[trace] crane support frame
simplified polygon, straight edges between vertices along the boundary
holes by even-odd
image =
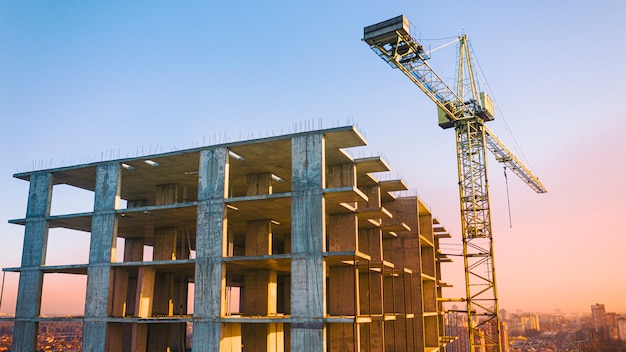
[[[500,351],[499,339],[500,331],[498,302],[496,285],[491,218],[488,192],[488,188],[484,125],[481,119],[476,117],[455,122],[461,220],[466,289],[466,304],[468,315],[469,338],[472,352],[476,351],[476,345],[482,345],[484,351]]]

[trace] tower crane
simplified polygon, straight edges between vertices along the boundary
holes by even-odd
[[[364,40],[372,50],[393,68],[399,69],[437,105],[439,126],[444,129],[455,128],[459,189],[466,296],[465,300],[468,319],[470,351],[502,351],[500,336],[500,326],[493,245],[493,239],[487,177],[486,150],[492,152],[498,161],[511,171],[537,193],[546,193],[546,189],[538,179],[500,140],[484,123],[494,120],[494,107],[491,99],[485,92],[479,92],[472,64],[467,35],[458,36],[458,63],[454,91],[428,64],[430,52],[425,51],[423,44],[414,37],[410,22],[402,15],[364,28]]]

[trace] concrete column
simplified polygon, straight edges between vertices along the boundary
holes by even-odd
[[[222,257],[226,250],[226,209],[224,199],[227,195],[228,183],[228,150],[224,148],[216,148],[201,151],[198,179],[198,207],[196,237],[196,257],[194,303],[193,348],[195,352],[217,352],[220,348],[221,329],[220,318],[225,312],[224,296],[225,286],[225,273],[222,266]]]
[[[248,315],[256,315],[265,316],[277,314],[277,272],[273,270],[251,270],[244,275],[243,314]],[[247,352],[264,351],[284,351],[284,334],[283,324],[243,324],[241,330],[243,343]],[[272,255],[273,237],[271,219],[264,220],[250,221],[246,224],[245,241],[245,256],[253,256]],[[267,173],[247,175],[247,196],[272,194],[272,173]]]
[[[172,316],[174,313],[174,291],[180,291],[180,284],[175,287],[174,280],[175,275],[171,273],[157,273],[154,277],[154,290],[151,298],[152,306],[152,315],[163,315]],[[149,339],[147,346],[147,351],[158,350],[177,350],[178,344],[180,326],[171,324],[152,324],[143,328],[148,328]],[[154,233],[153,252],[153,260],[176,260],[180,246],[178,246],[179,239],[177,228],[157,228]],[[156,205],[163,205],[174,204],[186,201],[186,186],[177,184],[163,184],[156,186]],[[171,336],[176,333],[176,340]]]
[[[405,322],[405,331],[406,341],[407,351],[414,351],[417,349],[417,345],[415,342],[415,321],[416,319],[420,320],[417,318],[409,319],[407,318]]]
[[[48,173],[35,173],[31,175],[28,204],[27,208],[24,241],[16,310],[14,326],[13,349],[17,351],[35,351],[38,328],[38,323],[33,319],[39,316],[43,281],[43,275],[39,266],[45,264],[48,230],[48,224],[44,217],[49,216],[52,192],[52,175]]]
[[[288,276],[284,277],[282,290],[283,294],[282,294],[284,301],[282,302],[281,309],[280,311],[287,315],[291,315],[291,294],[290,296],[291,288],[291,278],[292,277]],[[286,334],[288,334],[290,330],[286,330]]]
[[[385,320],[384,322],[383,320],[384,332],[384,339],[385,351],[395,351],[396,340],[395,325],[395,321],[391,320]]]
[[[382,267],[373,267],[369,272],[365,270],[359,273],[360,301],[360,313],[363,314],[379,315],[383,314],[383,282]]]
[[[124,262],[129,262],[142,261],[143,259],[144,242],[143,238],[125,238],[124,257]]]
[[[395,283],[394,276],[394,270],[386,267],[382,267],[384,279],[383,277],[383,305],[385,314],[395,314],[395,303],[393,293],[394,295],[394,289]]]
[[[408,331],[407,328],[408,319],[402,316],[398,316],[394,322],[395,336],[394,346],[393,351],[402,352],[411,351],[415,351],[412,349],[408,349],[408,344],[412,341],[412,337],[407,334]]]
[[[153,257],[153,261],[162,260],[176,260],[178,233],[177,228],[156,228],[154,234]]]
[[[326,347],[323,318],[325,310],[325,267],[322,254],[325,241],[325,205],[322,190],[325,183],[325,153],[324,139],[322,133],[292,137],[292,234],[291,245],[292,249],[291,274],[291,316],[297,322],[291,323],[290,344],[292,352],[303,351],[325,351]]]
[[[124,255],[124,262],[138,262],[143,260],[144,238],[125,238]],[[136,304],[136,299],[138,282],[137,277],[129,277],[127,281],[127,289],[125,299],[126,306],[125,311],[126,315],[134,315]],[[123,330],[123,342],[122,344],[124,352],[130,350],[133,343],[137,338],[136,333],[137,329],[134,325],[124,324],[122,328]],[[122,270],[126,268],[118,268]]]
[[[253,256],[272,255],[272,239],[273,241],[271,220],[257,220],[255,221],[248,221],[246,225],[245,240],[245,256]]]
[[[177,274],[174,275],[173,296],[173,315],[184,315],[188,314],[189,278],[185,275]],[[184,347],[186,343],[186,323],[181,323],[179,324],[172,324],[172,341],[171,345],[172,351],[184,351]],[[186,241],[183,234],[182,246],[177,246],[176,253],[176,258],[179,260],[189,259],[189,251],[186,245]]]
[[[159,273],[155,275],[154,285],[153,304],[152,312],[154,316],[172,316],[174,313],[174,304],[173,300],[174,292],[174,273]]]
[[[327,306],[329,315],[338,316],[355,316],[359,314],[358,309],[359,286],[356,285],[356,268],[352,266],[345,265],[341,266],[332,266],[328,268],[329,273],[328,286],[329,284]]]
[[[367,229],[359,229],[358,238],[358,250],[371,256],[371,262],[376,263],[382,262],[383,258],[383,244],[382,233],[380,228],[371,228]],[[384,259],[390,262],[393,258],[385,256]]]
[[[354,352],[359,351],[360,342],[360,333],[357,325],[351,324],[334,323],[329,325],[329,345],[328,352]]]
[[[244,276],[243,313],[249,316],[265,316],[277,314],[277,274],[275,270],[258,269],[247,271]],[[242,324],[242,339],[246,351],[274,351],[278,340],[282,345],[283,341],[282,324],[280,324],[279,335],[276,331],[272,332],[269,324]],[[251,256],[270,255],[272,250],[272,236],[270,220],[248,221],[246,228],[245,256]]]
[[[220,351],[237,352],[242,352],[242,340],[241,323],[228,323],[222,325],[222,339],[220,345]]]
[[[354,251],[360,248],[358,241],[358,220],[355,213],[348,213],[346,214],[333,214],[328,216],[327,234],[328,238],[328,252],[349,251]]]
[[[327,170],[327,178],[326,180],[328,188],[332,188],[350,186],[355,186],[357,181],[356,176],[356,169],[354,163],[347,164],[337,165],[330,166]]]
[[[248,324],[242,324],[241,334],[244,351],[249,352],[280,352],[285,350],[284,343],[284,325],[281,323],[252,323]]]
[[[114,284],[112,298],[112,316],[119,317],[124,317],[126,314],[127,304],[128,282],[128,270],[125,268],[116,268],[112,270],[114,276],[113,280]]]
[[[251,316],[265,316],[277,314],[277,273],[275,270],[258,269],[254,270],[248,270],[244,275],[243,314]]]
[[[136,352],[142,352],[147,351],[148,337],[148,328],[147,324],[142,324],[136,323],[132,325],[132,333],[131,350],[129,351]]]
[[[136,277],[129,277],[128,268],[122,267],[118,267],[113,270],[114,279],[112,316],[121,317],[134,314],[137,283]],[[142,261],[143,257],[144,242],[143,238],[125,238],[124,245],[123,262],[133,262]],[[131,327],[127,324],[123,324],[120,328],[122,331],[121,335],[123,340],[122,345],[124,350],[130,350],[130,338],[126,336],[131,334]],[[147,206],[147,200],[127,200],[127,208],[142,207]]]
[[[247,175],[247,189],[246,191],[247,195],[263,195],[272,194],[272,173],[261,173],[259,174],[251,174]]]
[[[120,165],[115,161],[97,166],[94,205],[94,210],[92,218],[89,262],[83,333],[83,351],[106,351],[107,345],[107,325],[106,318],[111,314],[112,306],[111,298],[113,285],[111,271],[111,263],[114,255],[114,251],[117,234],[117,218],[115,212],[119,204],[121,181]]]
[[[123,351],[123,328],[121,323],[110,323],[108,327],[108,342],[107,351],[112,352]]]
[[[147,297],[150,301],[152,306],[152,311],[151,315],[158,316],[172,316],[174,313],[174,273],[155,273],[153,279],[153,288],[150,292],[146,292]],[[176,260],[177,248],[178,232],[176,228],[157,228],[154,233],[153,260]],[[168,346],[171,350],[173,325],[169,324],[157,324],[148,326],[150,339],[147,346],[148,350],[165,350],[160,348],[162,346]]]
[[[362,202],[358,202],[359,206],[359,210],[376,210],[380,208],[382,204],[381,200],[380,187],[378,184],[375,185],[360,187],[361,191],[366,194],[369,200]]]
[[[385,349],[384,332],[384,321],[377,319],[368,324],[359,324],[359,329],[360,347],[362,351],[375,352],[382,352],[386,351]],[[392,350],[386,350],[389,351],[394,351]]]
[[[152,315],[153,300],[155,276],[156,271],[155,267],[141,267],[138,273],[138,287],[136,297],[136,304],[134,314],[135,317],[146,318]]]
[[[156,271],[155,267],[141,267],[138,272],[137,287],[134,314],[135,317],[146,318],[152,316],[154,290],[155,284],[155,275]],[[133,324],[132,328],[131,347],[131,351],[136,352],[147,351],[148,328],[148,324]]]
[[[161,185],[156,185],[156,192],[155,205],[161,205],[174,204],[186,201],[186,189],[184,185],[174,184],[165,184]]]
[[[149,325],[148,329],[149,333],[148,332],[149,338],[147,342],[147,347],[146,351],[164,351],[169,352],[176,351],[180,351],[177,344],[173,344],[172,337],[172,331],[173,327],[179,324],[166,324],[162,323],[160,324],[143,324],[145,325]]]

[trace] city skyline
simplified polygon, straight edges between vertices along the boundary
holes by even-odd
[[[120,4],[34,3],[0,3],[0,113],[6,125],[1,132],[4,147],[0,186],[5,197],[0,208],[0,267],[19,267],[24,227],[6,223],[25,215],[28,182],[11,178],[15,172],[142,155],[269,135],[283,134],[305,128],[357,124],[374,150],[386,157],[397,177],[407,181],[454,236],[445,248],[458,254],[460,237],[453,134],[436,126],[436,106],[398,72],[389,68],[361,42],[362,27],[403,13],[428,39],[468,34],[496,101],[526,158],[549,192],[538,196],[515,178],[508,177],[513,228],[509,224],[506,190],[501,166],[488,157],[500,307],[510,310],[588,312],[592,302],[602,302],[614,312],[626,312],[626,283],[615,276],[626,266],[626,259],[620,254],[626,243],[620,220],[626,194],[624,157],[618,151],[626,122],[616,105],[625,74],[619,63],[626,53],[622,43],[626,26],[620,18],[626,5],[615,0],[596,4],[579,1],[563,5],[533,1],[521,4],[465,3],[415,5],[402,2],[343,4],[322,1],[314,4],[268,3],[241,7],[191,2],[182,7],[164,2]],[[78,297],[84,294],[85,278],[66,277],[44,283],[43,314],[82,313]],[[60,249],[67,240],[79,248],[89,247],[88,236],[82,233],[51,231],[47,264],[86,261]],[[449,297],[464,296],[462,261],[458,258],[443,269],[444,280],[456,286],[443,292]],[[90,211],[90,194],[75,192],[72,202],[51,205],[54,213]],[[17,273],[7,273],[0,311],[10,312],[17,290]],[[500,118],[489,125],[500,136],[507,136]],[[433,151],[425,156],[412,153],[411,143]],[[452,77],[454,61],[440,66]],[[69,308],[61,305],[67,300],[74,302]],[[56,186],[57,193],[72,191]]]

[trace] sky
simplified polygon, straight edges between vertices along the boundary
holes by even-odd
[[[361,41],[364,27],[404,13],[425,38],[433,40],[467,33],[486,82],[499,108],[497,117],[489,126],[510,147],[517,142],[524,158],[549,191],[538,196],[513,176],[509,175],[510,218],[502,167],[490,156],[488,161],[499,305],[508,310],[589,313],[591,304],[604,303],[607,311],[626,312],[626,228],[623,224],[626,194],[626,157],[622,152],[626,122],[623,103],[626,51],[626,2],[620,0],[586,1],[356,1],[265,1],[261,2],[171,1],[6,1],[0,2],[0,132],[1,151],[0,176],[0,267],[20,267],[24,228],[7,221],[25,217],[28,183],[11,177],[14,173],[83,163],[294,132],[307,126],[327,128],[355,124],[368,141],[368,146],[350,151],[356,157],[383,155],[393,170],[380,178],[404,180],[454,236],[443,249],[460,253],[460,224],[454,132],[438,128],[435,105],[398,70],[392,70]],[[46,275],[42,314],[82,314],[85,285],[84,276]],[[88,233],[50,230],[47,264],[87,263]],[[93,203],[92,194],[55,186],[52,207],[53,214],[89,211]],[[456,286],[443,292],[450,297],[464,296],[463,268],[460,258],[443,268],[444,279]],[[455,68],[453,46],[433,53],[431,62],[437,72],[451,83]],[[6,273],[0,312],[14,313],[18,274]]]

